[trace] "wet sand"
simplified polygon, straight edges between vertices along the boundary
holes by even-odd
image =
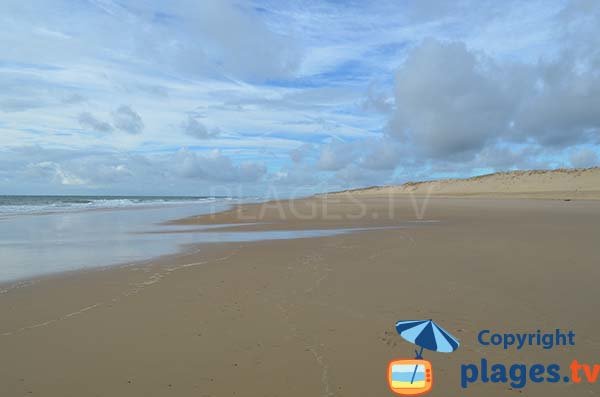
[[[217,215],[189,218],[180,224],[216,224],[249,223],[235,230],[292,230],[355,227],[389,227],[329,237],[189,246],[184,253],[129,265],[49,276],[9,288],[4,285],[0,295],[0,396],[44,395],[50,396],[390,396],[385,379],[387,362],[396,358],[412,358],[413,348],[393,331],[397,319],[434,319],[460,339],[463,346],[453,354],[425,352],[434,367],[435,384],[431,396],[466,395],[588,396],[599,390],[596,385],[534,383],[519,391],[506,384],[475,384],[465,390],[460,389],[460,365],[486,358],[491,362],[560,363],[564,371],[573,358],[590,363],[600,362],[598,302],[600,214],[600,201],[433,198],[426,200],[397,197],[383,196],[347,197],[340,195],[296,201],[243,206]],[[573,329],[576,333],[576,347],[547,350],[533,347],[515,351],[481,347],[475,339],[481,329],[509,332],[546,330]]]

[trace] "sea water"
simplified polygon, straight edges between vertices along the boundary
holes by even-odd
[[[230,199],[198,197],[113,197],[91,196],[0,196],[0,282],[26,278],[33,276],[139,260],[175,252],[181,244],[196,242],[186,234],[178,235],[140,233],[148,231],[160,231],[164,221],[224,210],[234,201]]]
[[[178,252],[185,244],[267,240],[328,236],[349,232],[357,229],[253,231],[237,231],[231,227],[226,231],[216,230],[215,226],[188,226],[164,225],[166,221],[197,215],[222,211],[234,204],[256,200],[224,198],[190,197],[124,197],[76,196],[0,196],[0,282],[20,280],[46,274],[117,264],[129,263]]]

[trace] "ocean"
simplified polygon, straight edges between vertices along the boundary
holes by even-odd
[[[198,215],[223,211],[238,203],[255,202],[259,199],[215,197],[76,196],[0,196],[0,284],[19,282],[43,275],[118,264],[125,264],[179,252],[185,245],[201,243],[233,242],[326,236],[353,231],[344,229],[271,231],[219,231],[213,226],[189,226],[165,225],[167,221]]]
[[[177,252],[181,246],[201,240],[201,236],[185,233],[169,234],[153,233],[174,228],[162,224],[167,221],[207,213],[222,211],[240,200],[218,197],[74,196],[0,196],[0,282],[12,281],[47,274],[114,264],[131,262]]]
[[[26,195],[0,195],[0,217],[11,215],[48,213],[74,211],[78,211],[92,209],[107,209],[173,205],[214,202],[221,200],[230,200],[232,199],[221,197],[205,197],[199,196],[195,197],[185,196],[103,196],[47,195],[32,196]]]

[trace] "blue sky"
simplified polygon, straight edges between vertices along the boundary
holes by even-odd
[[[7,0],[0,7],[0,194],[211,194],[218,191],[244,195],[293,194],[442,177],[466,176],[500,170],[592,166],[599,164],[600,123],[600,3],[590,0],[564,1],[312,1],[153,1],[73,0],[28,2]]]

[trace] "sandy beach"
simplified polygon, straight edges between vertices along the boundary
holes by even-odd
[[[54,275],[3,287],[0,296],[0,346],[4,358],[0,365],[0,395],[5,396],[37,395],[54,396],[390,396],[385,377],[387,362],[397,358],[412,358],[414,347],[397,336],[393,325],[400,319],[435,319],[461,340],[461,348],[452,355],[430,352],[424,356],[434,364],[437,386],[430,395],[509,395],[523,392],[531,396],[592,395],[597,385],[535,383],[520,391],[507,384],[476,384],[460,389],[460,365],[486,358],[491,362],[558,362],[566,369],[572,359],[597,363],[600,351],[597,309],[600,201],[505,198],[421,198],[385,194],[379,195],[329,195],[300,200],[238,206],[227,212],[184,219],[178,223],[224,225],[222,230],[296,230],[334,228],[363,228],[354,232],[327,237],[188,246],[183,253],[134,264]],[[480,330],[535,332],[536,330],[572,329],[577,333],[576,346],[549,350],[534,346],[518,351],[481,347],[475,338]]]
[[[0,281],[0,397],[471,397],[600,397],[600,0],[491,1],[153,0],[26,1],[0,0]]]

